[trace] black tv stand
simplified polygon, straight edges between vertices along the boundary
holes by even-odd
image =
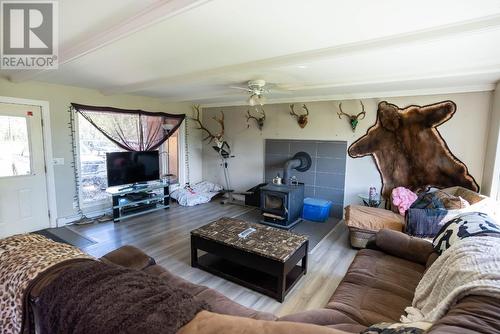
[[[160,181],[156,181],[152,182],[146,183],[139,185],[135,184],[126,186],[116,186],[107,188],[106,192],[112,196],[113,208],[113,221],[116,222],[144,214],[163,209],[168,209],[170,196],[169,193],[169,183],[165,183]],[[162,193],[154,191],[159,189],[163,189]]]

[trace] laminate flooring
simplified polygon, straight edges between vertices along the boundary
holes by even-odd
[[[283,303],[203,271],[190,267],[190,231],[221,217],[233,217],[241,215],[252,208],[229,204],[223,205],[216,201],[193,207],[182,207],[172,203],[171,209],[158,211],[142,216],[136,217],[116,223],[110,222],[85,225],[74,225],[69,228],[96,242],[82,249],[90,254],[99,257],[123,245],[134,245],[142,250],[171,272],[197,284],[204,285],[217,290],[228,297],[248,307],[281,315],[322,307],[326,304],[345,274],[356,253],[349,245],[347,229],[343,223],[338,224],[310,253],[308,272],[287,296]]]

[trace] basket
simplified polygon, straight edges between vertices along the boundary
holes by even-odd
[[[377,231],[363,230],[355,228],[350,227],[349,229],[350,233],[350,242],[352,247],[362,249],[360,248],[365,248],[368,241],[370,239],[377,233]]]

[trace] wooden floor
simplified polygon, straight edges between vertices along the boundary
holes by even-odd
[[[348,245],[348,232],[344,224],[340,223],[310,253],[308,272],[288,295],[282,304],[270,298],[190,266],[190,245],[189,234],[191,230],[224,216],[234,217],[250,209],[241,206],[233,205],[221,205],[217,201],[193,207],[182,207],[174,205],[168,210],[157,211],[141,217],[132,218],[118,223],[110,222],[70,227],[75,231],[97,242],[83,250],[97,257],[101,256],[123,245],[129,244],[138,247],[154,258],[158,263],[174,273],[192,282],[213,288],[241,304],[259,310],[283,315],[324,306],[344,275],[356,252]]]

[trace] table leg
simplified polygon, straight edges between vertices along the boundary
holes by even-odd
[[[284,271],[284,266],[281,271],[281,273],[278,277],[277,292],[277,298],[276,298],[279,302],[283,302],[286,290],[286,275]]]
[[[169,186],[165,186],[167,187],[164,187],[164,196],[170,195],[169,194]],[[169,204],[169,197],[165,197],[163,203],[166,206],[170,205]]]
[[[195,243],[195,239],[192,235],[191,240],[191,266],[195,268],[198,267],[198,252]]]
[[[116,221],[120,216],[120,209],[118,208],[113,208],[113,221],[116,222]],[[119,204],[119,196],[112,196],[112,203],[113,207],[118,206]]]
[[[307,272],[307,268],[308,256],[308,242],[307,240],[305,254],[303,258],[302,257],[301,266],[304,276]]]

